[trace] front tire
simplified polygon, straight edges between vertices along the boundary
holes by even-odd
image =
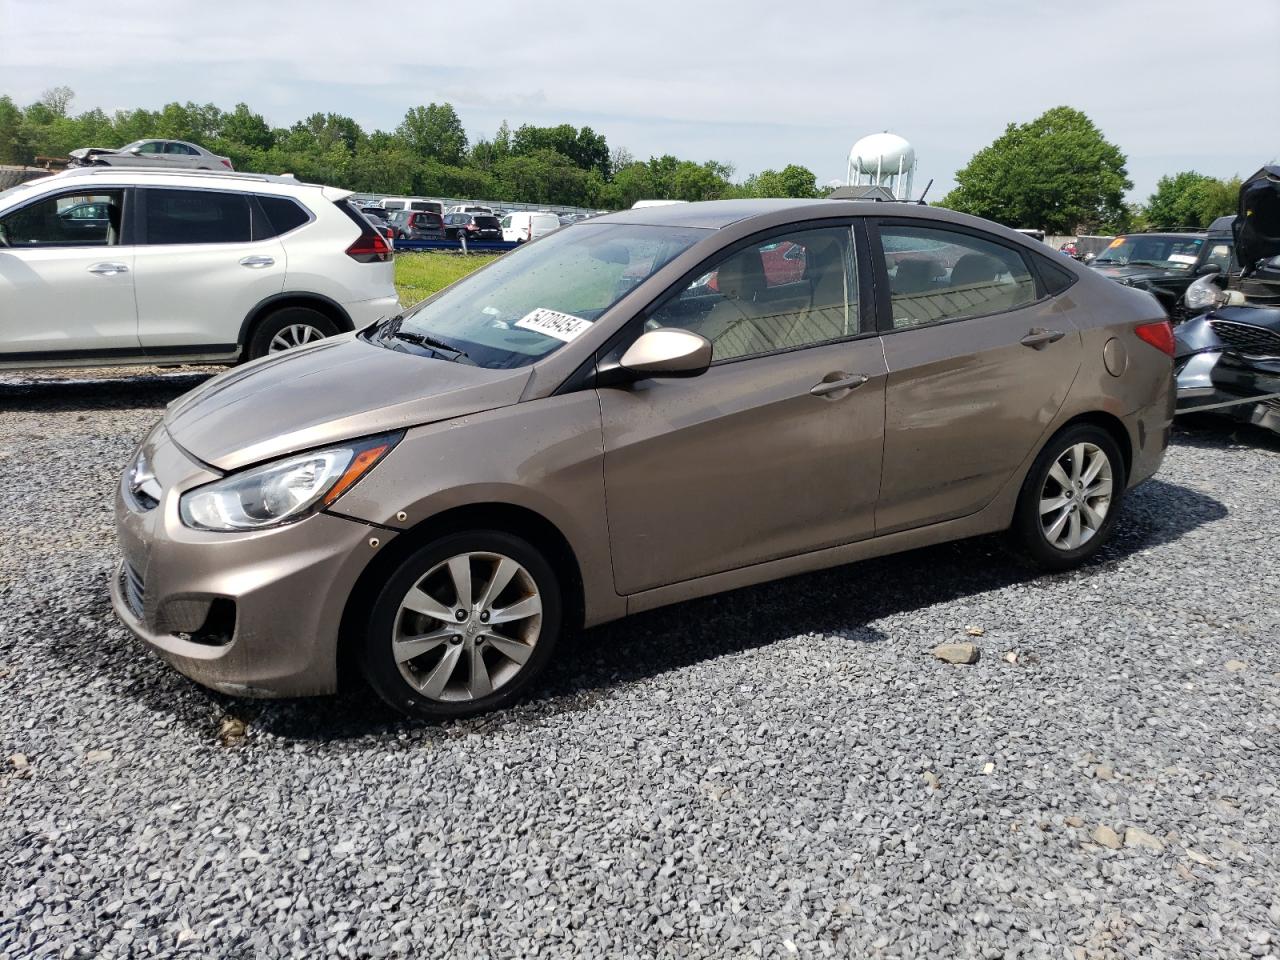
[[[446,536],[416,551],[392,574],[374,602],[360,655],[361,668],[372,689],[392,707],[411,716],[428,719],[461,718],[504,707],[514,701],[538,676],[550,660],[561,631],[563,605],[559,580],[554,569],[538,550],[523,539],[497,531],[467,531]]]
[[[259,323],[248,345],[248,359],[257,359],[272,353],[276,353],[335,335],[339,332],[337,325],[328,317],[318,311],[304,307],[286,307],[270,314]]]
[[[1058,571],[1077,567],[1096,555],[1112,532],[1127,480],[1124,460],[1112,435],[1097,425],[1081,423],[1061,431],[1046,444],[1034,462],[1020,492],[1011,532],[1016,550],[1042,569]]]

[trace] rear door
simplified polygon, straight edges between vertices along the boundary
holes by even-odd
[[[286,267],[284,248],[252,195],[236,191],[147,187],[139,190],[140,243],[137,249],[136,278],[139,338],[143,347],[155,353],[180,352],[193,347],[219,354],[235,352],[244,320],[259,303],[283,290]]]
[[[996,236],[967,228],[912,219],[881,219],[870,224],[880,290],[889,292],[880,298],[879,320],[888,371],[882,491],[876,517],[876,533],[881,534],[968,515],[985,507],[1036,445],[1064,402],[1081,364],[1081,338],[1059,303],[1046,295],[1026,252]]]
[[[872,536],[879,488],[886,366],[861,287],[848,223],[814,229],[790,229],[741,245],[674,290],[643,322],[646,327],[681,327],[704,335],[713,343],[713,364],[705,374],[691,379],[653,378],[622,389],[600,388],[610,538],[617,592],[627,594]],[[807,252],[804,275],[776,288],[768,283],[763,258],[784,239]],[[707,282],[710,274],[718,276],[718,290]]]
[[[135,249],[127,232],[132,229],[128,189],[83,187],[43,195],[0,217],[5,243],[0,245],[0,364],[66,359],[73,360],[116,354],[136,355],[139,351],[134,284]]]

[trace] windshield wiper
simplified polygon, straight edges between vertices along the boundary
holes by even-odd
[[[1132,260],[1128,261],[1128,265],[1146,265],[1156,267],[1160,266],[1160,264],[1156,262],[1148,260]]]
[[[471,359],[465,351],[447,342],[431,336],[396,329],[388,335],[396,339],[435,350],[443,350],[454,354],[458,357],[471,361]]]

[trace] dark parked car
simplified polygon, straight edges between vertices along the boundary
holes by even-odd
[[[1185,296],[1185,309],[1190,313],[1208,309],[1177,328],[1175,370],[1178,378],[1178,412],[1208,410],[1280,432],[1280,166],[1266,166],[1243,183],[1237,213],[1232,225],[1234,248],[1242,268],[1240,275],[1225,273],[1206,275],[1190,285]]]
[[[500,219],[496,215],[482,214],[455,213],[446,215],[444,219],[444,228],[447,239],[460,239],[464,234],[467,240],[499,241],[503,239]]]
[[[445,217],[436,212],[407,211],[396,211],[391,218],[391,224],[396,233],[396,237],[411,240],[446,240]]]
[[[394,240],[396,232],[389,222],[388,212],[384,208],[368,206],[361,208],[361,213],[374,225],[375,229],[389,240]]]
[[[1221,218],[1212,225],[1210,232],[1178,232],[1118,235],[1092,262],[1093,267],[1119,283],[1149,292],[1158,300],[1176,324],[1186,318],[1183,296],[1196,277],[1216,272],[1229,272],[1234,264],[1232,239],[1229,226],[1230,218]]]

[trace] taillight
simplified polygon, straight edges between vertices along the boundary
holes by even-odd
[[[354,209],[344,200],[336,201],[336,205],[360,230],[360,236],[345,250],[346,254],[356,261],[365,263],[390,261],[392,254],[392,249],[387,241],[368,219]]]
[[[1175,343],[1171,323],[1167,320],[1154,322],[1144,323],[1137,326],[1135,332],[1139,338],[1171,357],[1175,354]]]
[[[530,223],[526,228],[526,241],[531,240],[532,228]]]
[[[220,158],[220,161],[224,167],[225,167],[229,170],[234,170],[233,166],[229,159],[224,158]]]

